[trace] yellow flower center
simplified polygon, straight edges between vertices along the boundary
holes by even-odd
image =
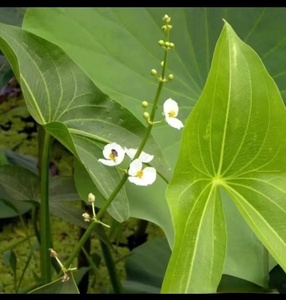
[[[172,110],[168,112],[169,117],[172,117],[170,118],[175,117],[176,117],[176,112],[173,110]]]
[[[116,150],[112,149],[110,155],[109,153],[109,158],[114,161],[115,161],[116,157],[118,157],[118,154]]]
[[[142,170],[138,170],[140,171],[137,171],[136,177],[140,178],[141,179],[143,175],[143,171]]]

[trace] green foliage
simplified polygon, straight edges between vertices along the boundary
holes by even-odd
[[[149,241],[138,247],[133,250],[130,255],[126,260],[125,264],[126,268],[127,277],[124,283],[124,292],[129,293],[159,293],[160,289],[163,279],[164,275],[171,253],[170,249],[166,240],[167,239],[160,239],[156,239]]]
[[[267,291],[269,271],[278,263],[286,271],[285,174],[286,158],[285,119],[285,48],[284,29],[285,9],[165,8],[120,9],[100,8],[82,9],[62,8],[38,9],[27,9],[22,29],[0,23],[0,47],[8,60],[20,84],[30,114],[51,135],[63,144],[75,157],[74,181],[80,198],[86,201],[90,192],[95,194],[97,207],[103,207],[122,183],[122,187],[108,208],[110,215],[119,222],[127,221],[130,216],[152,221],[163,228],[173,253],[165,256],[165,263],[159,266],[152,262],[160,253],[159,248],[143,247],[133,250],[134,256],[126,261],[129,291],[158,292],[162,282],[161,293],[206,293],[235,291]],[[123,146],[137,148],[144,139],[146,127],[141,102],[146,99],[151,105],[153,99],[160,99],[155,120],[161,120],[162,103],[168,98],[174,98],[180,105],[179,117],[185,124],[182,134],[165,123],[156,123],[144,151],[155,155],[151,165],[156,168],[159,176],[153,185],[145,188],[137,187],[128,182],[124,185],[127,175],[118,167],[107,167],[98,162],[105,143],[116,142]],[[67,193],[69,183],[62,179],[56,183],[51,180],[51,187],[56,192],[50,196],[50,211],[87,229],[81,241],[96,228],[95,222],[89,226],[83,222],[80,211],[65,204],[74,196],[79,201],[77,192]],[[147,73],[152,69],[158,69],[163,56],[157,41],[162,38],[161,17],[168,13],[172,19],[171,41],[175,44],[175,55],[170,55],[165,76],[172,74],[173,80],[165,84],[161,94],[160,85]],[[19,191],[12,188],[13,174],[7,171],[0,180],[6,191],[15,198],[19,198]],[[57,279],[36,292],[62,292],[67,287]],[[22,193],[30,186],[24,182],[28,178],[19,178]],[[96,231],[106,243],[110,245],[104,232]],[[68,289],[77,290],[73,280]],[[128,166],[126,159],[123,164],[127,170]],[[80,248],[77,244],[74,253]]]
[[[127,110],[113,101],[94,86],[81,69],[70,60],[64,52],[54,45],[29,33],[17,28],[2,24],[0,30],[1,37],[0,46],[11,64],[14,72],[20,83],[29,111],[38,123],[45,125],[47,131],[60,141],[64,145],[82,162],[102,194],[107,197],[116,185],[116,180],[120,179],[120,173],[115,169],[106,169],[96,160],[102,156],[102,142],[117,141],[128,147],[135,147],[139,144],[140,138],[143,134],[144,126]],[[123,221],[129,217],[129,205],[124,187],[118,195],[109,211],[116,220]],[[168,174],[168,168],[165,164],[159,149],[154,140],[150,139],[147,149],[156,155],[155,165],[160,172]]]
[[[285,108],[279,92],[274,82],[265,69],[257,54],[248,46],[240,40],[227,22],[217,43],[210,72],[203,93],[187,121],[182,140],[182,147],[173,178],[168,187],[167,196],[171,210],[176,236],[175,243],[163,286],[163,291],[190,292],[215,292],[221,277],[226,254],[226,227],[222,209],[221,190],[225,190],[253,231],[281,266],[285,269],[285,232],[282,220],[286,209],[283,199],[285,180]]]

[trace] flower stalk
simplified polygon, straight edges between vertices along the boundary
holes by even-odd
[[[39,157],[40,179],[41,198],[40,201],[40,258],[41,266],[42,280],[43,284],[49,283],[51,280],[51,261],[48,250],[51,245],[50,223],[49,216],[50,218],[49,209],[49,169],[50,149],[52,138],[44,129],[41,125],[39,128]]]
[[[136,152],[133,157],[132,162],[139,158],[147,142],[154,124],[154,120],[157,108],[164,83],[169,79],[165,78],[168,59],[168,54],[169,50],[173,48],[174,44],[170,44],[169,37],[169,31],[173,28],[169,25],[170,19],[166,14],[163,19],[165,23],[163,30],[166,34],[166,41],[162,45],[158,44],[164,49],[164,58],[161,64],[162,69],[161,71],[161,75],[158,77],[159,81],[157,89],[153,103],[149,120],[148,124],[141,142]],[[98,213],[96,217],[97,222],[92,222],[83,235],[77,244],[74,248],[70,256],[66,262],[64,266],[70,266],[72,262],[88,238],[94,230],[103,216],[106,211],[113,200],[119,192],[125,183],[128,178],[128,173],[124,173],[120,181],[109,197],[104,203]],[[121,160],[121,156],[116,161],[116,153],[112,152],[112,150],[116,150],[118,155],[118,151],[122,150],[117,148],[115,149],[113,144],[113,148],[105,148],[105,151],[104,155],[106,159],[100,161],[107,165],[116,165]],[[151,72],[154,77],[158,73],[153,70]],[[143,104],[146,106],[146,103]]]

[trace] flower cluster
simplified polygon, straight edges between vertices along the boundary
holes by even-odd
[[[137,159],[133,159],[138,149],[128,148],[123,148],[118,144],[113,142],[113,143],[108,144],[104,147],[103,151],[103,155],[106,159],[99,159],[98,161],[105,165],[109,166],[113,166],[118,165],[122,162],[126,154],[132,161],[130,164],[128,171],[128,176],[129,174],[128,180],[136,185],[145,186],[152,184],[156,179],[156,169],[152,167],[143,168],[143,163],[148,163],[155,157],[142,151],[140,155]]]
[[[95,195],[91,193],[89,193],[88,196],[88,201],[91,205],[92,206],[92,210],[93,216],[90,216],[90,214],[86,212],[83,213],[82,216],[85,222],[95,222],[101,224],[106,227],[110,228],[110,226],[104,223],[99,220],[98,219],[96,215],[95,208]]]
[[[154,156],[142,151],[138,158],[134,159],[137,149],[131,148],[122,147],[114,142],[106,145],[103,150],[103,154],[104,158],[97,159],[98,161],[107,166],[114,166],[118,165],[122,163],[126,154],[131,160],[131,162],[127,171],[129,176],[128,179],[130,182],[140,186],[144,186],[151,185],[156,179],[156,169],[152,167],[147,167],[143,168],[143,163],[147,163],[151,162]],[[180,120],[176,118],[179,112],[179,108],[177,102],[170,98],[164,102],[163,107],[163,114],[165,117],[165,121],[172,127],[179,129],[183,128],[183,124]],[[149,105],[145,100],[143,107],[147,107]],[[87,216],[84,220],[88,221]],[[149,118],[149,114],[148,113],[147,119]]]

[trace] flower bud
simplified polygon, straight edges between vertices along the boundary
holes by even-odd
[[[175,47],[174,43],[170,42],[169,45],[170,48],[174,48]]]
[[[94,194],[90,193],[89,192],[88,199],[89,204],[90,203],[94,203],[95,202],[95,198]]]
[[[49,251],[50,249],[50,256],[55,258],[56,256],[57,258],[57,252],[50,248]]]
[[[164,61],[160,61],[162,62],[160,64],[162,68],[164,65]]]
[[[156,76],[157,75],[157,71],[154,69],[151,70],[151,75]]]
[[[169,80],[173,80],[174,79],[174,75],[173,74],[169,74],[168,77]]]
[[[159,40],[158,43],[160,46],[164,45],[164,41],[163,40]]]
[[[168,29],[166,25],[164,25],[161,27],[163,31],[167,31]]]
[[[148,120],[150,116],[148,112],[144,112],[143,115],[144,119]]]
[[[167,23],[168,23],[172,20],[171,19],[168,15],[164,15],[163,20],[164,21]]]
[[[70,278],[67,273],[64,273],[64,274],[61,279],[62,279],[61,282],[65,282],[69,280]]]
[[[146,101],[142,101],[142,103],[141,104],[143,108],[147,108],[148,106],[148,102]]]

